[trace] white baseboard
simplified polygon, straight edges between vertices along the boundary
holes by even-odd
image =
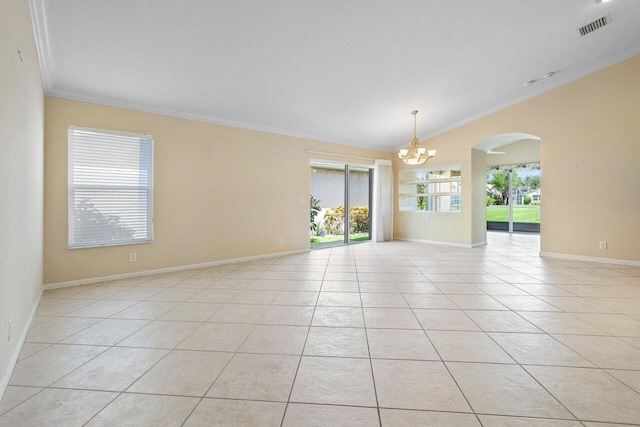
[[[246,262],[254,260],[292,255],[310,252],[309,248],[293,251],[281,252],[245,257],[195,264],[186,265],[143,271],[121,274],[98,277],[70,281],[45,284],[43,289],[48,290],[74,286],[96,283],[107,281],[137,277],[142,276],[172,272],[197,268],[205,268],[214,266],[234,263],[239,262]]]
[[[566,254],[559,253],[545,252],[540,252],[540,256],[545,257],[573,260],[580,261],[621,265],[640,267],[640,261],[626,260],[586,256]]]
[[[432,244],[438,245],[458,247],[465,248],[473,248],[487,245],[487,242],[483,242],[472,244],[466,244],[449,242],[435,241],[418,239],[394,237],[394,240],[406,241],[411,242],[417,243]]]
[[[8,386],[11,377],[16,365],[24,343],[29,331],[36,312],[42,297],[44,289],[41,289],[39,295],[34,304],[25,324],[24,328],[15,349],[6,371],[5,374],[0,381],[0,402],[1,402]]]

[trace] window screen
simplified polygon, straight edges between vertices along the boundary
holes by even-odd
[[[152,136],[74,127],[68,129],[68,200],[69,248],[79,248],[151,242],[153,238],[153,142]]]

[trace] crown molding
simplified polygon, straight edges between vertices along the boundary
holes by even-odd
[[[420,142],[426,141],[493,114],[558,88],[581,78],[582,78],[640,54],[640,45],[624,53],[576,71],[564,73],[560,73],[549,82],[545,82],[525,95],[518,97],[482,112],[435,131],[420,139]]]
[[[55,87],[55,68],[51,53],[46,21],[44,0],[28,0],[30,9],[34,34],[42,81],[45,95],[51,97],[143,112],[196,121],[237,128],[317,141],[389,153],[388,148],[346,140],[332,138],[292,131],[291,130],[226,120],[210,116],[161,107],[88,93],[60,89]]]
[[[351,141],[324,137],[319,135],[308,134],[284,129],[221,119],[206,115],[192,113],[109,97],[48,87],[51,83],[51,77],[44,77],[51,74],[53,68],[50,59],[45,59],[42,66],[43,81],[46,96],[63,99],[137,111],[196,121],[231,127],[311,140],[346,146],[390,153],[394,153],[404,145],[393,150],[383,147],[364,144]],[[640,46],[628,52],[579,71],[565,74],[523,96],[516,98],[439,130],[419,140],[424,142],[478,120],[558,88],[579,79],[640,54]],[[35,2],[41,0],[29,0]]]
[[[245,122],[231,121],[210,116],[161,107],[104,96],[54,88],[50,90],[45,90],[45,95],[50,97],[93,104],[142,112],[207,123],[248,130],[329,143],[338,145],[347,146],[388,153],[388,148],[377,146],[358,143],[353,141],[330,138],[273,127],[250,124]]]
[[[394,149],[351,141],[292,131],[291,130],[222,119],[210,116],[161,107],[88,93],[66,90],[55,87],[55,69],[50,47],[46,21],[45,0],[28,0],[31,14],[37,52],[45,95],[51,97],[143,112],[208,123],[298,138],[390,153],[395,152],[405,144]],[[544,81],[539,86],[535,86],[524,95],[515,98],[450,125],[436,130],[424,137],[420,137],[420,142],[424,142],[505,109],[538,96],[625,60],[640,54],[640,46],[636,46],[629,51],[579,70],[560,73],[548,82]]]
[[[45,15],[45,9],[43,0],[28,0],[30,10],[35,41],[42,82],[45,94],[53,88],[53,80],[55,75],[52,57],[50,51],[50,46]]]

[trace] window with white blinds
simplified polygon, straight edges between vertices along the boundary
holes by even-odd
[[[68,131],[68,207],[69,249],[152,242],[153,238],[153,138],[148,135],[135,134],[75,127],[71,126]]]

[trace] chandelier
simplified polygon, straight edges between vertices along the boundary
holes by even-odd
[[[419,141],[416,135],[416,116],[419,110],[415,110],[410,113],[414,116],[414,137],[412,141],[410,149],[401,149],[398,154],[399,158],[403,160],[405,164],[412,165],[417,165],[425,163],[426,161],[435,156],[436,150],[427,150],[419,145]]]

